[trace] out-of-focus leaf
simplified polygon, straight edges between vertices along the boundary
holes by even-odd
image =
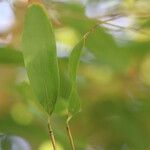
[[[24,81],[24,82],[21,83],[16,87],[18,92],[21,94],[23,100],[27,101],[28,99],[32,100],[30,99],[35,99],[32,89],[30,84]]]
[[[88,38],[86,43],[85,46],[95,57],[94,62],[98,65],[106,65],[114,70],[119,72],[126,71],[130,65],[136,58],[141,58],[146,55],[148,51],[144,43],[139,44],[141,45],[140,47],[133,41],[129,42],[129,44],[127,40],[125,44],[120,45],[116,42],[115,37],[114,37],[110,34],[109,34],[105,28],[99,26],[92,32]],[[62,12],[64,12],[60,14],[61,18],[61,21],[64,26],[69,26],[73,28],[83,36],[87,31],[88,31],[97,23],[96,20],[88,18],[85,15],[84,7],[81,6],[77,4],[66,4],[59,6],[58,5],[58,10]],[[76,14],[74,10],[79,10]]]
[[[0,63],[3,64],[12,64],[19,65],[23,65],[23,57],[21,52],[16,50],[12,48],[6,47],[2,48],[0,48]]]
[[[85,47],[94,54],[95,58],[95,62],[101,65],[108,65],[114,69],[121,70],[128,65],[129,60],[131,57],[127,55],[130,55],[131,54],[131,50],[129,49],[124,49],[123,47],[119,47],[116,43],[116,42],[112,36],[113,35],[108,34],[102,27],[97,27],[90,35],[87,40]],[[75,8],[80,8],[77,14],[74,14],[74,12],[70,10],[70,13],[67,13],[70,15],[65,15],[61,14],[63,24],[67,25],[72,27],[79,32],[82,36],[92,28],[96,23],[96,21],[86,17],[84,14],[84,9],[79,7],[78,5],[74,5]],[[59,7],[59,9],[62,9],[64,13],[70,9],[66,9],[66,7],[70,7],[69,5],[65,5],[63,9],[63,7]],[[114,59],[114,58],[118,58],[119,59]],[[120,61],[121,59],[121,63]]]
[[[98,64],[107,65],[112,68],[116,70],[120,70],[121,71],[126,69],[130,63],[131,59],[131,57],[133,54],[133,49],[129,48],[124,48],[126,47],[122,46],[117,45],[117,44],[111,35],[105,32],[106,31],[102,28],[100,27],[96,29],[94,33],[91,33],[87,40],[86,45],[93,53],[95,57],[95,60]]]
[[[90,121],[92,125],[92,129],[94,129],[97,131],[95,134],[106,139],[106,141],[102,142],[104,146],[105,149],[109,149],[114,148],[112,149],[120,150],[123,146],[124,145],[128,145],[128,147],[132,149],[143,150],[148,148],[149,146],[149,141],[150,137],[147,133],[148,129],[146,129],[146,125],[144,122],[144,117],[145,115],[147,121],[148,121],[147,117],[148,117],[150,112],[147,106],[149,106],[149,101],[144,99],[135,101],[134,102],[130,100],[123,97],[117,97],[115,94],[115,97],[108,97],[102,98],[102,101],[97,101],[92,108],[91,112],[88,112],[88,115],[92,115],[90,117]],[[97,144],[101,143],[101,139],[97,137]],[[98,120],[97,117],[94,118],[95,114],[100,117],[99,118]],[[144,108],[146,104],[147,109],[143,108],[144,105]],[[112,135],[116,134],[116,136]],[[142,114],[145,113],[144,115]]]
[[[70,79],[72,83],[71,94],[70,92],[69,101],[68,109],[69,117],[75,116],[74,115],[80,111],[80,102],[76,87],[76,82],[77,70],[79,63],[81,54],[84,44],[84,39],[82,39],[73,49],[69,58],[69,73]]]
[[[85,14],[85,12],[84,7],[76,3],[70,3],[68,4],[64,4],[64,5],[62,4],[57,6],[57,10],[62,12],[60,15],[62,24],[65,26],[68,26],[75,29],[75,30],[79,32],[79,34],[83,35],[86,32],[94,25],[98,22],[97,21],[86,17]]]
[[[30,82],[34,92],[37,97],[37,98],[46,111],[46,112],[50,114],[53,112],[56,101],[58,96],[59,86],[59,79],[58,68],[56,52],[55,40],[51,24],[49,21],[47,16],[42,6],[38,4],[33,4],[28,8],[26,16],[23,34],[22,39],[22,43],[21,47],[23,52],[25,64],[28,74]]]

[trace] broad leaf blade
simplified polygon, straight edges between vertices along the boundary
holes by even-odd
[[[67,119],[71,119],[72,115],[73,116],[80,111],[80,102],[79,97],[77,91],[76,85],[76,81],[77,71],[80,59],[81,54],[84,44],[84,39],[82,39],[74,48],[71,53],[69,60],[69,71],[70,77],[72,84],[71,92],[69,97],[69,101],[68,110],[69,118]]]
[[[59,82],[58,65],[56,51],[56,47],[55,40],[53,32],[52,27],[44,10],[39,4],[33,4],[28,8],[25,20],[24,33],[23,31],[22,41],[22,45],[21,45],[24,57],[25,64],[29,78],[32,87],[34,92],[37,97],[38,100],[44,108],[49,114],[51,114],[54,108],[57,99],[59,88]]]

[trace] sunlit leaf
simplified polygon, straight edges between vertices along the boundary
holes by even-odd
[[[25,64],[28,74],[31,85],[39,102],[40,102],[46,111],[50,114],[51,114],[54,108],[57,99],[59,88],[59,81],[58,68],[56,52],[55,40],[51,24],[49,21],[47,16],[42,6],[38,4],[33,4],[28,8],[26,16],[23,34],[22,39],[22,43],[21,47],[23,52]]]

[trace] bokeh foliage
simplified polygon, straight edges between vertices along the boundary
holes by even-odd
[[[62,97],[61,106],[58,106],[53,117],[53,125],[55,128],[56,138],[60,146],[58,150],[69,149],[65,132],[64,117],[66,113],[64,109],[66,104],[65,99],[68,94],[67,92],[70,85],[66,68],[68,61],[68,54],[74,46],[86,33],[90,32],[86,40],[78,73],[77,81],[78,89],[82,105],[82,111],[72,120],[71,124],[76,143],[79,150],[87,149],[122,150],[144,150],[150,148],[150,121],[149,117],[150,113],[150,96],[149,92],[150,88],[150,27],[149,11],[150,9],[149,1],[143,0],[131,0],[119,1],[110,7],[111,0],[104,1],[100,0],[92,0],[79,2],[69,1],[63,2],[57,1],[50,1],[43,1],[48,11],[50,19],[52,20],[55,31],[59,60],[59,65],[62,75],[61,83],[67,87],[60,89]],[[14,10],[16,17],[16,23],[11,30],[0,35],[0,39],[6,39],[9,34],[13,35],[12,39],[6,44],[1,43],[0,54],[0,132],[6,134],[17,135],[26,139],[30,144],[33,150],[46,150],[48,138],[46,122],[46,119],[37,106],[35,99],[29,85],[22,57],[22,53],[19,46],[24,18],[26,10],[26,4],[21,2],[14,4]],[[114,19],[124,17],[132,20],[133,23],[124,28],[124,22],[113,28],[109,26],[104,26],[103,21],[110,18]],[[98,5],[101,11],[98,11],[95,17],[89,17],[86,9],[93,6],[96,11]],[[104,13],[100,6],[106,6],[109,4]],[[117,24],[115,21],[107,23]],[[94,27],[98,22],[99,26]],[[62,117],[58,116],[58,112]]]

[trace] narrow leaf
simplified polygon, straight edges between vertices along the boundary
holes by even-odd
[[[76,76],[79,63],[80,59],[80,57],[83,47],[84,43],[84,39],[82,39],[73,49],[70,55],[69,62],[69,72],[72,83],[73,82],[77,81],[76,80]]]
[[[84,39],[82,39],[74,48],[71,53],[69,60],[69,72],[72,84],[71,92],[69,97],[69,101],[68,110],[69,118],[67,119],[71,119],[72,115],[73,116],[80,111],[80,101],[77,91],[76,85],[76,81],[77,71],[80,59],[81,54],[84,44]]]
[[[58,96],[59,86],[59,80],[58,65],[56,51],[56,45],[54,36],[51,24],[49,21],[47,16],[42,6],[38,4],[33,4],[27,9],[27,13],[26,15],[24,29],[22,39],[22,44],[21,46],[23,53],[25,64],[30,82],[34,92],[37,97],[37,98],[40,103],[49,114],[53,112],[56,101]]]
[[[69,99],[68,114],[68,120],[70,120],[73,116],[79,112],[80,112],[81,108],[80,100],[79,96],[77,92],[77,89],[76,88],[72,88],[72,89]]]

